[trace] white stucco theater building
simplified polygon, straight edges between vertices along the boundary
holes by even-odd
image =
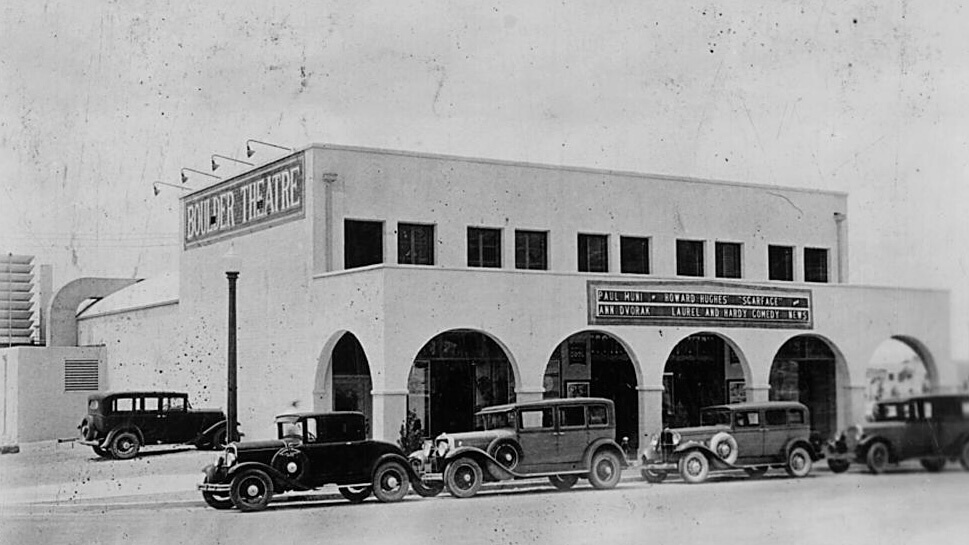
[[[271,417],[286,410],[363,410],[368,416],[372,436],[395,441],[409,410],[429,435],[471,427],[474,411],[498,403],[570,396],[604,396],[615,400],[620,434],[635,448],[665,425],[695,424],[700,406],[739,400],[796,399],[810,406],[814,428],[826,435],[864,415],[865,369],[876,348],[889,338],[903,341],[919,355],[934,386],[956,381],[950,358],[949,295],[944,291],[850,285],[847,267],[847,195],[842,193],[330,145],[314,144],[182,198],[182,250],[177,275],[142,282],[105,298],[78,317],[78,344],[106,346],[106,385],[111,389],[181,389],[210,405],[225,405],[228,270],[238,270],[238,416],[248,439],[272,435]]]

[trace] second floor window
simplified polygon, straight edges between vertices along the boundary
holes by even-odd
[[[804,248],[804,278],[805,282],[817,282],[824,283],[828,282],[828,249]]]
[[[721,242],[717,242],[715,250],[716,252],[716,277],[721,278],[742,278],[741,257],[741,244],[737,243]]]
[[[677,275],[682,276],[691,276],[700,277],[704,276],[704,241],[676,240],[676,261]]]
[[[629,274],[650,274],[649,249],[649,239],[638,237],[625,237],[620,237],[620,250],[621,272]]]
[[[468,234],[467,246],[468,254],[468,267],[478,267],[501,268],[501,229],[478,228],[468,227]]]
[[[540,270],[547,270],[547,232],[518,230],[515,234],[515,249],[516,253],[515,260],[515,265],[516,269]]]
[[[383,263],[383,222],[371,221],[344,220],[344,268],[348,269]]]
[[[398,223],[398,263],[414,265],[434,265],[434,225],[418,224]]]
[[[581,272],[608,272],[608,235],[603,235],[578,234],[578,270]]]
[[[768,245],[768,254],[769,280],[793,281],[793,247]]]

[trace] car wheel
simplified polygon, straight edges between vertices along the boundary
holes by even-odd
[[[887,446],[882,442],[877,442],[869,447],[866,457],[866,462],[869,469],[873,474],[879,474],[884,472],[889,462],[889,452]]]
[[[225,510],[233,508],[233,503],[231,499],[230,494],[209,492],[202,492],[203,500],[210,506],[219,510]]]
[[[461,457],[451,462],[447,467],[445,471],[445,481],[451,495],[457,498],[468,498],[474,496],[478,491],[482,485],[483,475],[480,465],[473,459],[469,457]]]
[[[98,446],[92,446],[93,451],[99,456],[103,458],[113,458],[109,451]]]
[[[394,502],[402,500],[406,495],[409,489],[410,485],[409,475],[406,467],[401,463],[394,461],[388,461],[380,465],[374,473],[373,485],[372,487],[374,494],[380,502]]]
[[[444,481],[431,481],[427,482],[418,480],[411,483],[412,489],[420,496],[426,498],[434,497],[440,494],[444,488]]]
[[[588,478],[593,487],[600,489],[605,489],[614,488],[618,483],[621,477],[621,464],[619,456],[610,450],[601,450],[593,456],[590,470]]]
[[[548,477],[548,479],[555,488],[559,490],[569,490],[575,485],[578,479],[578,475],[553,475]]]
[[[809,451],[805,447],[799,446],[794,448],[789,452],[787,465],[785,467],[787,474],[792,477],[801,478],[807,476],[811,471],[813,464],[812,458]]]
[[[679,460],[678,466],[680,474],[684,481],[693,484],[700,483],[706,480],[709,472],[709,462],[704,454],[699,451],[695,450],[688,453]]]
[[[506,441],[498,444],[492,450],[491,455],[505,468],[512,471],[518,466],[521,458],[521,454],[517,446],[512,443]]]
[[[752,478],[759,478],[764,476],[768,472],[769,468],[768,466],[758,466],[754,467],[750,467],[744,468],[745,473]]]
[[[116,435],[113,439],[109,447],[111,455],[115,458],[125,460],[133,458],[137,455],[140,449],[140,441],[137,434],[132,431],[124,431]]]
[[[208,448],[211,450],[218,450],[222,449],[227,445],[226,436],[226,431],[224,428],[218,430],[213,433],[210,441],[208,444]]]
[[[717,432],[711,439],[709,445],[711,450],[717,454],[723,461],[729,464],[734,464],[738,457],[738,445],[735,438],[731,435],[725,432]]]
[[[368,486],[361,486],[359,487],[339,487],[339,491],[341,495],[352,503],[360,503],[372,494],[372,488]]]
[[[937,458],[922,458],[920,462],[923,468],[930,472],[939,472],[943,470],[947,460],[943,457]]]
[[[271,480],[265,472],[255,469],[251,469],[240,473],[233,478],[230,487],[230,497],[233,504],[242,511],[247,512],[264,510],[273,497],[273,485]]]
[[[648,482],[656,484],[664,481],[668,475],[667,471],[659,470],[642,469],[641,474],[642,478]]]
[[[89,422],[85,419],[82,423],[80,427],[80,435],[82,439],[87,440],[94,440],[94,432],[93,428]]]
[[[959,459],[961,464],[965,470],[969,470],[969,441],[966,441],[962,446],[960,453]]]
[[[848,460],[838,459],[828,459],[827,464],[830,470],[834,473],[838,474],[846,472],[850,468],[850,463]]]

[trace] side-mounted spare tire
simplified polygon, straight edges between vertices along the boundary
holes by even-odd
[[[739,453],[737,440],[727,432],[718,432],[710,439],[709,448],[722,460],[728,464],[734,464],[737,460]]]
[[[272,467],[293,481],[299,481],[306,473],[308,469],[309,463],[305,454],[296,449],[286,447],[279,450],[273,457],[270,464]]]

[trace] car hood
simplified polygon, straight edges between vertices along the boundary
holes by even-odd
[[[248,441],[240,442],[235,442],[231,444],[236,447],[238,452],[248,452],[262,450],[277,450],[286,447],[292,447],[302,442],[297,439],[286,439],[280,440],[275,440]]]
[[[452,440],[455,448],[464,447],[475,447],[483,449],[496,439],[506,437],[513,437],[515,434],[514,430],[507,428],[500,429],[442,434]]]
[[[678,433],[681,437],[681,441],[694,440],[700,440],[707,439],[719,432],[730,432],[730,427],[723,425],[715,425],[713,426],[704,426],[688,427],[671,429],[671,431]]]

